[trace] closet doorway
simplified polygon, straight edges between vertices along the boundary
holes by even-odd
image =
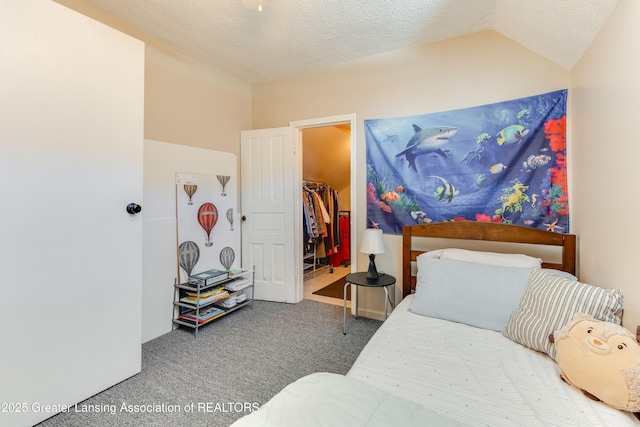
[[[351,272],[351,153],[352,147],[351,122],[300,129],[302,160],[303,208],[303,292],[304,298],[337,305],[343,305],[344,278]]]
[[[303,148],[302,133],[306,128],[326,127],[348,123],[350,131],[350,158],[349,171],[342,172],[350,178],[350,231],[350,243],[351,265],[355,265],[354,249],[357,236],[358,213],[355,195],[356,184],[364,171],[355,171],[356,160],[364,162],[364,150],[357,149],[355,130],[356,114],[348,114],[291,122],[288,127],[241,131],[241,165],[242,220],[242,264],[256,267],[255,291],[257,299],[294,303],[304,299],[303,268],[303,223],[302,170]],[[334,160],[329,158],[326,163],[331,164]]]

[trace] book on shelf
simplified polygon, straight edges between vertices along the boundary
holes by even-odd
[[[211,319],[225,313],[224,310],[214,306],[201,310],[191,310],[180,313],[178,317],[184,319],[195,321],[201,323]]]
[[[215,284],[225,280],[229,277],[229,272],[215,269],[211,269],[194,275],[189,276],[188,283],[192,285],[201,286],[205,286]]]
[[[206,298],[225,292],[225,288],[223,286],[219,286],[205,292],[186,292],[186,294],[190,297],[197,298],[198,296],[201,298]]]
[[[207,304],[207,303],[220,300],[225,299],[229,297],[229,292],[223,289],[221,291],[203,298],[202,294],[199,298],[197,296],[193,296],[189,295],[180,299],[181,302],[185,302],[190,304],[199,305]]]
[[[239,291],[232,294],[227,298],[221,301],[215,303],[216,305],[225,309],[229,309],[247,300],[248,298],[246,294],[241,291]]]
[[[219,303],[217,303],[219,306],[224,308],[227,309],[231,308],[238,304],[238,303],[235,298],[229,298]]]
[[[180,315],[179,314],[178,319],[183,320],[189,322],[193,324],[202,324],[214,319],[212,318],[215,318],[221,316],[226,312],[220,309],[220,313],[216,314],[217,315],[207,317],[206,319],[193,317],[184,315]]]
[[[231,291],[237,291],[248,287],[252,285],[252,281],[250,279],[246,278],[240,278],[232,281],[226,284],[225,285],[225,289],[227,289]]]
[[[250,270],[241,268],[237,268],[229,270],[229,278],[235,278],[243,275],[249,272],[250,272]]]

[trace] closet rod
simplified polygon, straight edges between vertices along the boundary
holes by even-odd
[[[329,185],[325,183],[312,181],[303,180],[303,185],[306,186],[315,186],[319,187],[324,186],[329,187]]]

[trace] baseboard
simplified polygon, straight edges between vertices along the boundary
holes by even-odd
[[[363,309],[359,307],[358,310],[358,317],[362,317],[383,321],[385,320],[384,311],[378,311]],[[353,316],[354,314],[354,310],[352,308],[351,312]],[[388,314],[392,313],[391,312],[391,309],[389,308]]]

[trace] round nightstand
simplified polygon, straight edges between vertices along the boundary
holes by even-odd
[[[357,273],[353,273],[346,276],[346,282],[344,288],[344,305],[343,328],[343,334],[346,336],[347,286],[351,285],[353,290],[355,284],[355,293],[354,297],[355,305],[355,317],[358,318],[358,303],[357,292],[359,286],[370,287],[380,287],[384,289],[385,293],[385,321],[387,317],[387,310],[389,299],[389,294],[388,287],[393,285],[392,292],[393,298],[392,307],[395,307],[395,286],[396,280],[393,276],[386,274],[379,274],[378,279],[367,279],[367,272],[359,272]]]

